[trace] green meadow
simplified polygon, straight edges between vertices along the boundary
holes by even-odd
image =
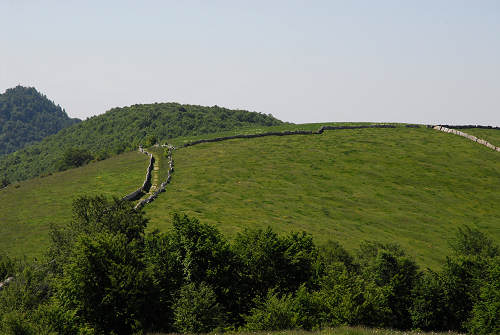
[[[321,135],[302,135],[229,140],[221,142],[200,144],[174,151],[175,172],[165,194],[144,208],[150,219],[150,228],[164,230],[169,227],[172,213],[182,212],[214,225],[230,237],[247,228],[263,228],[270,226],[278,232],[305,231],[311,233],[319,244],[338,239],[347,249],[354,250],[364,239],[400,243],[423,266],[434,268],[441,264],[449,252],[447,242],[460,225],[472,225],[500,241],[500,191],[500,155],[490,149],[475,144],[461,137],[425,128],[411,128],[399,127],[394,129],[369,129],[328,131]]]
[[[41,178],[37,178],[10,185],[0,191],[0,250],[12,256],[37,256],[44,250],[48,243],[48,232],[51,224],[60,224],[71,219],[72,201],[79,195],[89,195],[98,193],[120,197],[136,189],[142,184],[145,174],[148,160],[147,156],[138,152],[130,152],[106,160],[94,163],[78,168],[57,173]]]
[[[437,268],[449,253],[447,241],[458,226],[467,224],[480,229],[498,241],[500,237],[500,208],[500,154],[461,137],[425,128],[408,128],[400,126],[394,129],[368,129],[327,131],[321,135],[274,136],[251,139],[238,139],[177,149],[174,153],[175,172],[166,192],[145,208],[152,229],[164,230],[170,227],[172,213],[183,212],[215,225],[230,238],[246,228],[263,228],[270,226],[278,232],[304,231],[311,233],[318,244],[337,239],[349,250],[354,250],[364,239],[400,243],[421,265]],[[59,224],[71,219],[71,203],[77,195],[103,193],[109,196],[121,196],[134,190],[142,184],[147,164],[147,155],[131,152],[79,168],[14,184],[0,191],[0,245],[2,250],[13,256],[37,256],[46,248],[50,224]],[[171,143],[178,145],[201,138],[212,138],[231,135],[290,130],[316,130],[323,124],[285,125],[271,127],[252,127],[199,137],[175,138]],[[168,165],[163,148],[151,148],[160,167],[158,174],[160,184],[166,178]],[[496,135],[498,131],[486,130],[485,134]]]

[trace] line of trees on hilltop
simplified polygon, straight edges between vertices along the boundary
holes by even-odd
[[[240,329],[249,330],[316,329],[328,326],[353,325],[407,329],[467,331],[474,334],[499,333],[500,293],[500,262],[498,246],[480,231],[467,227],[460,228],[451,245],[452,253],[440,271],[420,270],[416,263],[398,245],[363,241],[355,253],[349,253],[336,241],[319,248],[308,233],[277,234],[269,228],[264,230],[245,230],[230,242],[214,227],[183,215],[174,215],[171,231],[144,233],[148,222],[142,211],[134,211],[130,203],[96,196],[78,198],[73,204],[73,220],[65,226],[51,230],[51,246],[43,259],[31,263],[12,260],[5,256],[0,259],[0,280],[11,276],[15,277],[0,293],[0,332],[11,334],[130,334],[151,331],[194,333]]]

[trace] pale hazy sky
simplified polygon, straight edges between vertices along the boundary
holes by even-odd
[[[283,120],[295,122],[347,121],[382,121],[432,123],[471,123],[500,125],[500,0],[402,1],[369,0],[363,1],[208,1],[70,1],[0,0],[0,92],[18,84],[35,87],[66,109],[70,116],[82,118],[102,113],[113,107],[142,103],[173,101],[183,103],[246,109],[271,114]]]

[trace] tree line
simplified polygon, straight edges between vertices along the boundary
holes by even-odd
[[[326,326],[353,325],[406,329],[467,331],[474,334],[499,333],[500,293],[500,252],[494,241],[478,230],[468,227],[460,227],[450,245],[451,253],[439,271],[422,270],[398,244],[364,241],[354,253],[347,252],[338,242],[332,241],[319,248],[308,233],[296,232],[280,235],[270,229],[246,229],[231,240],[226,239],[215,227],[184,215],[173,215],[171,230],[146,232],[147,220],[141,210],[135,212],[131,203],[99,196],[86,196],[76,199],[73,205],[73,218],[66,226],[52,228],[50,247],[41,259],[30,262],[10,259],[3,254],[0,259],[0,280],[11,276],[15,278],[0,292],[0,331],[10,334],[131,334],[152,331],[190,333],[231,330],[319,329]]]

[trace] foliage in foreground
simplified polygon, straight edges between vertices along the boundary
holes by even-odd
[[[174,215],[172,231],[145,233],[147,221],[141,211],[135,212],[130,203],[98,197],[80,197],[74,203],[73,220],[66,226],[53,230],[51,246],[44,260],[31,263],[10,260],[6,257],[0,258],[0,276],[15,276],[15,280],[0,293],[0,332],[8,334],[130,334],[151,331],[195,333],[236,329],[256,331],[264,330],[299,329],[307,330],[348,325],[405,329],[470,331],[475,334],[486,334],[498,332],[500,305],[499,283],[500,267],[498,247],[482,233],[467,227],[460,229],[452,245],[453,253],[439,272],[421,271],[398,245],[363,241],[355,255],[351,255],[335,242],[320,250],[316,247],[310,235],[303,233],[277,234],[270,230],[246,230],[230,243],[216,228],[185,216]]]

